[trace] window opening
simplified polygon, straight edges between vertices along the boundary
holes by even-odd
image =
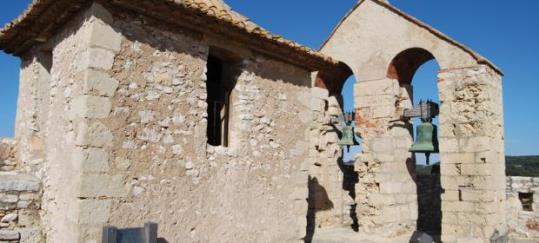
[[[519,192],[519,199],[522,205],[523,210],[526,211],[533,211],[533,193],[525,193]]]
[[[221,58],[214,55],[209,55],[207,63],[207,105],[208,121],[207,132],[208,144],[215,146],[223,146],[227,147],[229,144],[229,125],[231,108],[230,101],[231,93],[234,87],[237,70],[236,65],[231,61],[226,61]]]

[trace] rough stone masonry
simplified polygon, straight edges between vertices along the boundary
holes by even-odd
[[[273,34],[233,10],[221,0],[130,1],[126,0],[34,0],[28,11],[1,31],[0,48],[21,58],[20,85],[15,139],[0,142],[0,242],[100,242],[102,226],[139,227],[149,220],[159,224],[159,237],[165,242],[310,242],[320,229],[347,228],[358,238],[367,234],[386,240],[410,236],[426,219],[419,217],[438,217],[439,238],[444,242],[488,242],[493,235],[510,233],[521,238],[537,237],[522,227],[522,214],[529,219],[528,230],[535,230],[535,216],[506,209],[501,71],[496,66],[466,47],[381,0],[363,0],[344,18],[318,52]],[[441,173],[438,190],[440,212],[419,213],[418,190],[422,182],[414,173],[415,158],[407,151],[413,141],[411,122],[399,120],[403,110],[413,105],[413,74],[421,64],[434,59],[439,63],[438,87],[441,104],[440,125]],[[357,135],[362,138],[362,150],[352,166],[343,164],[342,151],[338,144],[343,110],[342,84],[352,74],[358,79],[354,89]]]

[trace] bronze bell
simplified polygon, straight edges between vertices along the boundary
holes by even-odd
[[[356,140],[355,135],[354,128],[351,121],[347,121],[346,124],[346,126],[344,126],[342,132],[342,136],[338,143],[340,145],[343,147],[346,146],[347,148],[348,153],[350,149],[350,146],[356,146],[361,144]]]
[[[412,146],[409,151],[416,153],[425,153],[427,165],[430,163],[429,158],[431,153],[439,153],[439,147],[437,135],[437,126],[432,124],[431,120],[423,120],[422,119],[423,123],[417,127],[417,137],[415,142]]]

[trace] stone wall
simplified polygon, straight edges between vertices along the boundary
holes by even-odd
[[[356,132],[363,138],[363,151],[356,161],[356,168],[360,177],[358,185],[356,186],[360,225],[363,231],[390,238],[410,234],[414,231],[417,219],[417,201],[415,177],[415,163],[409,150],[412,143],[411,124],[398,120],[404,109],[412,107],[412,100],[409,86],[399,84],[399,80],[385,78],[378,80],[356,82],[355,86],[356,122],[358,126]]]
[[[341,95],[329,94],[328,90],[320,88],[313,88],[312,93],[311,108],[314,112],[311,127],[310,161],[309,177],[310,175],[309,208],[310,212],[308,221],[311,234],[315,231],[314,227],[320,228],[320,227],[340,225],[351,225],[355,223],[350,216],[351,210],[355,203],[354,199],[355,194],[353,185],[349,186],[345,185],[345,181],[353,181],[353,179],[346,180],[345,176],[349,174],[355,174],[352,169],[350,173],[345,173],[348,168],[343,164],[342,157],[342,149],[338,143],[343,124],[342,119],[343,112],[341,107],[342,99]]]
[[[501,72],[477,54],[444,35],[393,7],[378,0],[366,0],[359,3],[357,7],[346,16],[321,49],[322,52],[346,63],[355,74],[357,80],[354,93],[358,127],[356,131],[363,140],[363,152],[356,161],[356,169],[360,178],[356,188],[356,199],[360,231],[388,238],[409,235],[415,230],[417,218],[417,191],[415,182],[414,157],[408,150],[412,143],[411,124],[401,120],[403,109],[412,107],[413,89],[411,79],[417,68],[427,61],[435,59],[441,67],[438,77],[438,92],[441,104],[439,133],[441,166],[442,206],[442,241],[447,242],[488,242],[491,236],[506,233],[504,206],[504,143]]]
[[[16,142],[12,139],[4,138],[0,138],[0,171],[13,171],[17,169],[16,148]]]
[[[485,65],[467,68],[442,70],[439,75],[438,85],[441,103],[440,112],[440,136],[441,183],[444,190],[442,194],[442,240],[448,241],[459,240],[473,240],[489,239],[497,232],[504,235],[507,229],[504,210],[505,206],[505,161],[503,133],[502,85],[500,75]]]
[[[298,241],[304,236],[308,177],[303,165],[307,159],[310,83],[310,73],[299,68],[263,57],[232,45],[216,45],[219,41],[195,32],[187,32],[146,19],[121,14],[115,17],[114,29],[123,35],[121,47],[106,73],[119,82],[117,91],[109,98],[112,113],[99,119],[110,138],[102,149],[108,159],[107,170],[100,170],[99,177],[117,178],[125,186],[110,192],[92,191],[94,197],[106,196],[107,200],[101,200],[102,220],[123,227],[140,225],[147,221],[159,222],[159,236],[170,242],[273,242]],[[236,53],[240,62],[236,85],[231,94],[230,140],[228,147],[207,145],[206,60],[213,47]]]
[[[36,243],[42,240],[41,234],[39,210],[40,210],[40,181],[34,177],[26,175],[20,175],[13,172],[0,172],[0,242],[11,242]]]
[[[539,178],[523,177],[507,177],[506,187],[507,199],[507,220],[511,238],[521,240],[527,240],[535,242],[539,241],[539,182]],[[521,199],[524,194],[533,195],[532,198],[531,208],[525,208],[526,199]]]

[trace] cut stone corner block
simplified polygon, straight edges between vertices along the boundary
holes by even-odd
[[[100,20],[104,22],[105,23],[112,24],[114,20],[113,17],[112,13],[101,4],[96,2],[93,2],[87,11],[86,16],[88,18],[92,18],[92,17]]]

